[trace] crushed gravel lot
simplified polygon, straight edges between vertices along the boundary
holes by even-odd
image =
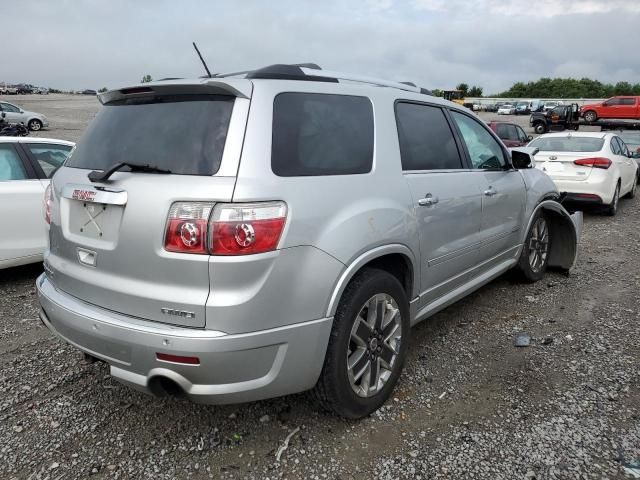
[[[307,393],[249,404],[224,406],[201,406],[179,399],[160,399],[137,393],[112,380],[104,363],[87,363],[76,349],[52,337],[38,319],[34,282],[42,270],[41,264],[0,271],[0,479],[171,479],[175,478],[320,479],[598,479],[640,478],[640,278],[640,199],[621,201],[619,213],[613,218],[587,211],[578,264],[569,276],[552,271],[537,285],[517,284],[506,275],[412,329],[412,342],[404,373],[391,400],[374,415],[361,421],[346,421],[317,410]],[[4,97],[11,102],[48,115],[53,128],[38,135],[76,140],[99,107],[94,97],[48,95],[44,97]],[[532,337],[529,347],[514,347],[514,337],[523,331]]]

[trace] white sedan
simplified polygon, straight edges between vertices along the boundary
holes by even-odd
[[[553,179],[559,191],[566,195],[566,200],[604,206],[606,213],[613,216],[617,213],[619,197],[626,196],[632,199],[635,195],[639,168],[626,146],[617,134],[602,132],[561,132],[541,135],[529,143],[529,147],[538,148],[539,152],[535,156],[535,167],[544,171]]]
[[[516,109],[514,105],[508,104],[504,104],[498,108],[497,113],[499,115],[510,115],[515,114]]]
[[[0,269],[41,261],[47,242],[46,226],[43,215],[43,203],[44,193],[53,172],[66,160],[75,143],[62,140],[22,137],[0,137],[0,222],[7,227],[0,230]]]

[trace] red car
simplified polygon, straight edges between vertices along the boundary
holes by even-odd
[[[640,96],[616,96],[598,104],[584,105],[581,109],[581,114],[584,118],[586,122],[593,122],[599,119],[640,119]]]
[[[488,123],[488,126],[494,131],[507,147],[512,148],[526,145],[532,138],[532,136],[527,135],[519,125],[513,123],[493,121]]]

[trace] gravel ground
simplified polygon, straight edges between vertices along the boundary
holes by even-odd
[[[319,411],[305,394],[248,404],[218,407],[197,405],[178,399],[159,399],[134,392],[114,381],[104,363],[86,363],[76,349],[51,337],[38,320],[34,284],[42,265],[5,270],[0,273],[0,479],[170,479],[174,478],[323,479],[590,479],[631,479],[635,463],[640,471],[640,328],[638,311],[640,200],[622,200],[618,217],[610,218],[588,211],[586,215],[579,262],[569,277],[552,272],[536,285],[521,285],[504,276],[413,329],[412,343],[405,370],[393,398],[373,416],[358,422],[343,420]],[[36,106],[54,121],[55,135],[76,140],[82,128],[75,127],[95,113],[95,98],[73,97],[68,113],[52,94]],[[517,348],[512,344],[517,333],[526,331],[532,338],[530,347]],[[276,455],[289,436],[288,448]],[[23,100],[25,108],[37,108]]]

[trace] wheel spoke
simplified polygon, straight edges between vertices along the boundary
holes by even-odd
[[[366,354],[366,349],[358,349],[349,357],[348,362],[349,369],[352,371],[354,380],[358,380],[365,373],[367,365],[370,362]]]
[[[374,328],[378,330],[382,328],[384,314],[386,309],[386,301],[384,300],[377,300],[376,305],[376,311],[375,324]]]
[[[382,350],[380,354],[380,358],[388,365],[391,366],[391,361],[392,363],[393,358],[397,353],[391,346],[386,343],[381,344]]]
[[[380,370],[379,359],[376,358],[370,362],[370,369],[369,386],[376,392],[380,377]]]
[[[357,318],[358,324],[356,331],[352,334],[352,338],[361,346],[366,346],[366,343],[371,334],[372,330],[369,325],[362,320],[358,319]]]
[[[400,326],[399,323],[396,322],[392,319],[386,326],[383,330],[382,334],[385,341],[389,339],[397,330]],[[396,312],[396,316],[398,313],[400,312]],[[394,317],[395,319],[395,314]]]

